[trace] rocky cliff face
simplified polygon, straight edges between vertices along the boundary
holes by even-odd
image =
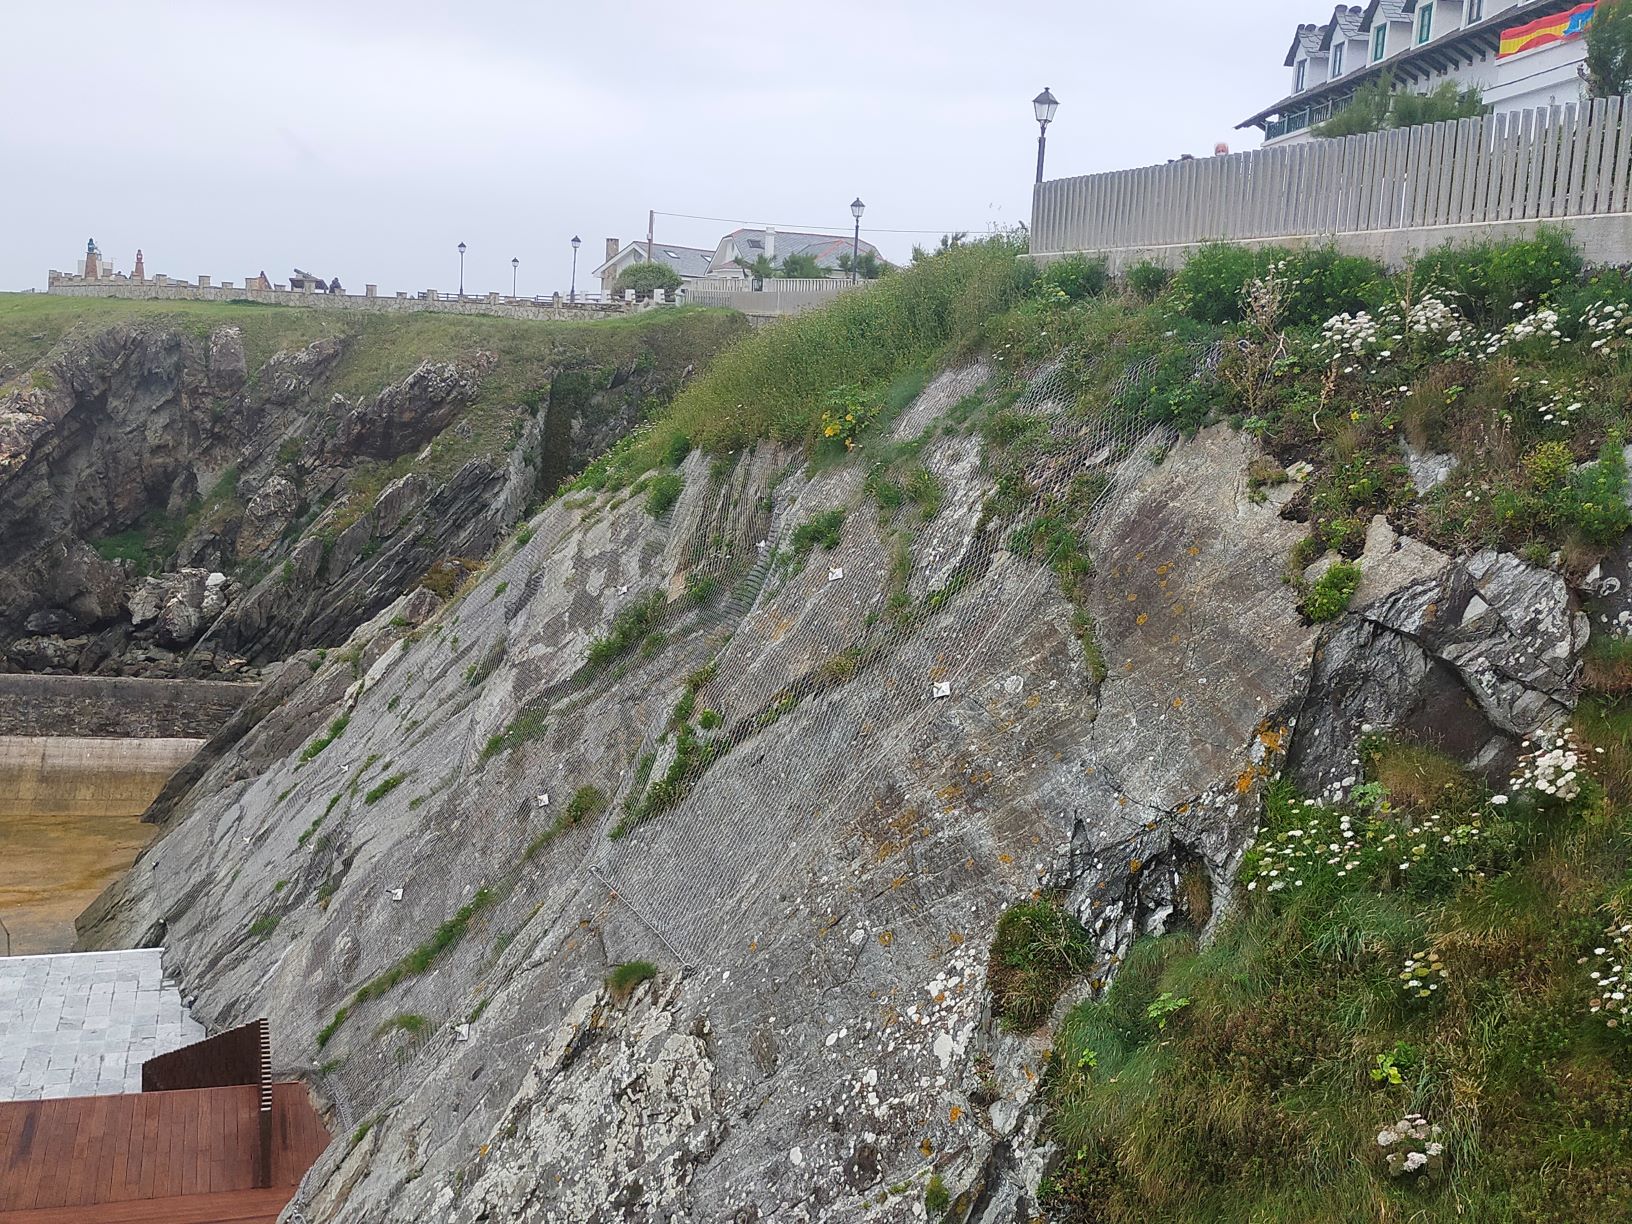
[[[905,1220],[920,1218],[931,1177],[968,1220],[1029,1220],[1048,1153],[1035,1102],[1048,1039],[1015,1037],[993,1023],[985,976],[993,928],[1006,905],[1054,889],[1099,939],[1101,962],[1077,990],[1109,975],[1136,935],[1216,915],[1254,828],[1259,787],[1286,763],[1317,787],[1347,788],[1362,726],[1416,725],[1464,759],[1496,767],[1519,735],[1566,713],[1586,627],[1560,577],[1498,553],[1451,559],[1374,523],[1355,611],[1325,630],[1304,621],[1282,572],[1302,529],[1279,515],[1291,486],[1255,493],[1251,440],[1220,426],[1189,440],[1098,435],[1056,405],[1044,380],[1018,406],[1057,440],[1045,453],[994,454],[948,415],[986,376],[978,367],[939,377],[895,428],[926,474],[915,506],[882,497],[869,454],[815,466],[767,445],[720,460],[687,458],[678,503],[658,516],[624,491],[557,499],[493,559],[474,588],[416,630],[426,606],[384,608],[339,656],[294,658],[165,805],[166,832],[81,922],[86,946],[163,943],[202,1020],[223,1025],[269,1014],[280,1069],[308,1076],[334,1109],[338,1137],[301,1196],[307,1220]],[[1041,509],[1070,517],[1068,542],[1036,550]],[[1093,558],[1093,575],[1060,585],[1075,549]]]
[[[267,664],[302,646],[334,645],[441,561],[457,583],[463,559],[484,557],[527,508],[670,395],[692,365],[705,360],[738,329],[729,320],[697,315],[606,329],[475,320],[449,331],[434,320],[369,320],[312,340],[264,340],[265,314],[200,330],[194,318],[160,314],[98,326],[98,303],[86,303],[86,319],[37,363],[0,384],[0,669],[162,675],[237,672]]]

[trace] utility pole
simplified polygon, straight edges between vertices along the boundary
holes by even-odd
[[[647,239],[646,240],[646,261],[650,263],[653,259],[654,236],[655,224],[655,210],[649,210]]]

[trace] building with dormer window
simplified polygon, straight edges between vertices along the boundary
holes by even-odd
[[[1339,5],[1325,23],[1300,25],[1284,63],[1291,73],[1289,95],[1238,125],[1262,130],[1269,146],[1311,138],[1309,129],[1343,109],[1358,88],[1388,73],[1397,88],[1426,94],[1448,80],[1461,89],[1480,88],[1485,102],[1497,113],[1578,102],[1585,96],[1581,70],[1585,55],[1585,37],[1597,0],[1371,0],[1365,5]]]

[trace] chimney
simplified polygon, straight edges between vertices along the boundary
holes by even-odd
[[[605,262],[609,262],[617,257],[620,249],[620,242],[618,238],[614,237],[607,237],[605,240]]]
[[[764,229],[764,254],[768,262],[774,263],[776,256],[776,231],[767,225]]]

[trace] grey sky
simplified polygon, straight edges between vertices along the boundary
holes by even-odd
[[[284,0],[277,2],[5,4],[0,16],[0,166],[0,288],[43,287],[48,267],[70,270],[89,236],[125,271],[142,246],[148,272],[241,281],[261,269],[283,281],[294,264],[358,291],[370,280],[386,291],[454,286],[465,240],[467,291],[508,290],[515,255],[523,294],[568,288],[571,235],[583,237],[577,284],[588,288],[606,236],[644,237],[647,210],[850,231],[849,200],[866,200],[863,234],[895,260],[947,228],[977,230],[1027,219],[1036,147],[1030,99],[1047,83],[1062,103],[1049,137],[1049,177],[1090,172],[1256,144],[1233,124],[1285,93],[1283,57],[1296,23],[1330,16],[1322,0],[1196,0],[1007,4],[961,0],[810,4],[601,0],[597,3]],[[710,248],[732,224],[658,217],[658,239]]]

